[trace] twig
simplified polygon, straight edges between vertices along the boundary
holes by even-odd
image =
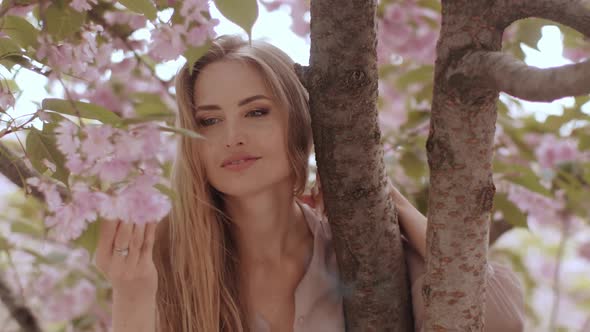
[[[472,86],[485,87],[505,92],[515,97],[533,101],[552,101],[563,97],[583,95],[590,93],[590,60],[560,67],[543,69],[530,66],[508,54],[501,52],[476,51],[467,54],[460,60],[456,66],[448,71],[447,77],[451,82]]]
[[[556,331],[556,322],[559,309],[561,288],[560,285],[560,275],[563,256],[565,250],[565,246],[568,234],[569,226],[568,222],[564,219],[562,222],[562,228],[561,237],[556,257],[557,261],[553,276],[554,282],[553,286],[554,298],[551,313],[549,327],[549,331]],[[561,215],[565,218],[564,214]]]

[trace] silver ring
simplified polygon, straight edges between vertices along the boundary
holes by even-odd
[[[114,252],[121,256],[125,257],[128,256],[129,252],[129,248],[128,247],[123,249],[118,248],[114,248]]]

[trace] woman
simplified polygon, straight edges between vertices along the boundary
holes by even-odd
[[[176,331],[344,331],[342,296],[338,291],[338,271],[327,221],[322,217],[321,196],[303,199],[308,172],[308,162],[312,141],[307,93],[296,76],[291,59],[283,52],[267,43],[254,41],[251,46],[236,36],[219,37],[208,52],[195,64],[191,73],[185,64],[176,79],[176,91],[179,109],[177,126],[198,131],[205,139],[180,138],[171,181],[178,197],[169,216],[155,227],[151,224],[145,227],[111,222],[103,224],[96,263],[112,282],[114,294],[113,313],[114,331]],[[520,331],[523,308],[520,286],[510,271],[494,264],[488,279],[486,331]],[[391,195],[398,207],[401,226],[410,245],[404,245],[410,269],[416,329],[420,328],[423,318],[423,306],[419,290],[424,267],[426,219],[390,184]]]

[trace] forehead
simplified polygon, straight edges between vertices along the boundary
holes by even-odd
[[[272,99],[270,90],[258,70],[252,65],[236,61],[222,60],[205,66],[201,71],[198,76],[194,86],[194,94],[198,105],[213,103],[211,104],[234,103],[248,97],[255,95],[265,95]]]

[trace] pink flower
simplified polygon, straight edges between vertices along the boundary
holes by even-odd
[[[22,16],[26,16],[33,11],[34,7],[38,4],[36,3],[32,4],[24,4],[22,5],[16,4],[6,13],[7,15]]]
[[[63,243],[78,238],[87,227],[87,223],[96,220],[98,207],[100,203],[101,196],[94,192],[90,191],[86,185],[82,183],[74,183],[72,186],[72,201],[64,205],[59,206],[53,210],[53,215],[48,216],[45,221],[46,226],[50,228],[52,236],[58,241]]]
[[[46,264],[39,264],[39,270],[41,271],[41,275],[34,280],[32,287],[36,296],[43,298],[50,297],[55,293],[55,289],[59,281],[63,279],[65,275],[65,271],[61,270],[54,266],[44,265]]]
[[[378,41],[377,52],[380,63],[390,63],[392,56],[399,56],[409,59],[418,63],[434,63],[436,42],[438,38],[438,28],[432,24],[440,24],[440,14],[419,5],[414,0],[402,2],[393,2],[385,8],[385,12],[378,24],[378,29],[377,33]]]
[[[71,64],[73,61],[71,50],[71,45],[67,44],[57,45],[53,42],[51,36],[45,35],[41,35],[38,37],[39,45],[37,52],[37,56],[41,61],[46,59],[48,64],[55,69],[68,72],[70,67],[71,69]]]
[[[207,19],[203,16],[202,12],[208,12],[209,8],[209,3],[205,0],[185,0],[182,4],[180,11],[180,15],[186,19],[185,24],[187,27],[191,22],[206,23]]]
[[[73,0],[70,4],[70,6],[74,9],[79,12],[87,11],[92,9],[92,4],[96,5],[97,4],[97,0]]]
[[[30,185],[36,187],[39,192],[43,193],[46,202],[50,211],[54,211],[63,204],[61,196],[57,190],[56,184],[45,179],[35,178],[37,177],[28,178],[26,182]]]
[[[106,156],[115,150],[110,140],[110,139],[114,132],[112,127],[108,125],[93,126],[89,125],[84,128],[84,133],[86,134],[86,138],[81,142],[81,149],[87,158],[87,162],[92,163],[98,159]]]
[[[403,95],[396,91],[393,85],[382,80],[379,80],[379,94],[383,99],[385,105],[380,109],[379,116],[379,122],[383,130],[397,129],[407,121],[407,115],[406,100]]]
[[[180,25],[175,25],[172,27],[168,25],[161,25],[150,32],[152,41],[151,41],[149,53],[156,61],[163,61],[174,60],[184,52],[186,48],[182,39],[182,35],[185,29]]]
[[[309,1],[293,0],[263,0],[262,3],[268,11],[273,11],[279,9],[282,5],[290,7],[290,13],[292,20],[291,28],[295,34],[299,36],[304,37],[308,36],[310,32],[310,23],[307,18],[307,14],[310,9],[309,5]]]
[[[143,175],[138,177],[135,181],[118,191],[114,197],[109,196],[104,198],[101,202],[100,211],[101,215],[110,220],[120,219],[126,222],[142,224],[153,222],[157,222],[169,213],[171,206],[169,199],[152,186],[157,183],[157,177],[149,175]]]
[[[57,145],[61,152],[68,156],[75,154],[80,146],[80,140],[78,136],[79,130],[78,126],[72,122],[68,121],[61,121],[55,130],[56,136]]]
[[[0,82],[0,108],[4,110],[6,110],[12,107],[14,107],[15,102],[15,98],[11,92],[8,88],[3,85],[5,84]]]
[[[187,33],[186,38],[188,44],[192,46],[199,46],[205,43],[207,39],[214,39],[215,35],[214,27],[219,24],[219,20],[213,19],[207,23],[202,24],[193,28]]]
[[[570,161],[576,161],[581,156],[577,149],[577,144],[574,140],[570,139],[558,138],[553,135],[547,134],[542,136],[539,144],[535,150],[535,152],[540,164],[544,168],[553,168],[562,163]]]
[[[72,239],[78,238],[87,227],[86,223],[75,215],[74,208],[69,204],[56,209],[55,214],[46,218],[45,223],[47,227],[51,228],[51,234],[54,239],[60,242],[64,243]]]
[[[574,62],[578,62],[582,61],[590,56],[590,50],[587,46],[585,47],[572,48],[564,47],[563,54],[564,57]]]
[[[121,25],[125,24],[129,26],[132,30],[137,30],[146,26],[147,20],[143,15],[133,13],[124,11],[110,11],[104,14],[105,19],[108,24],[113,25],[117,24]]]
[[[97,162],[92,171],[93,174],[97,174],[101,180],[107,183],[112,183],[124,180],[132,169],[133,164],[131,162],[123,160],[115,159],[112,157]]]
[[[578,248],[578,254],[585,259],[590,262],[590,241],[588,241],[584,243]]]
[[[154,123],[146,123],[135,127],[131,127],[129,132],[121,132],[119,136],[117,137],[115,145],[115,157],[121,160],[136,161],[148,158],[145,157],[155,157],[155,154],[161,149],[161,143],[160,132]]]
[[[61,294],[58,294],[48,299],[43,307],[43,315],[45,319],[51,322],[56,322],[69,321],[85,313],[90,310],[92,305],[96,299],[96,287],[86,279],[81,279],[74,287],[65,289]]]
[[[100,33],[101,29],[95,26],[91,26],[90,30],[82,31],[79,44],[62,43],[58,45],[53,41],[50,35],[41,35],[38,37],[39,45],[37,52],[37,57],[41,60],[45,60],[49,66],[58,71],[67,73],[71,73],[77,76],[85,76],[85,79],[92,81],[96,80],[101,74],[97,69],[89,70],[89,65],[94,62],[97,53],[96,34]]]

